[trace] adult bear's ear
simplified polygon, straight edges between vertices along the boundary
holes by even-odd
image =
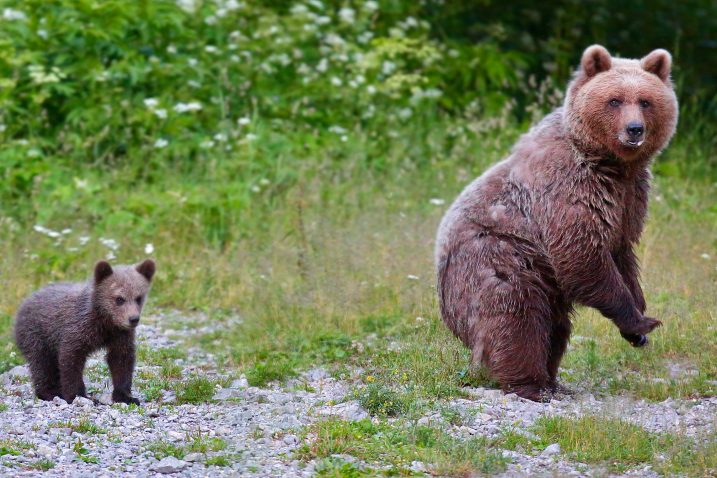
[[[592,45],[585,50],[582,56],[581,63],[581,69],[584,71],[588,78],[592,77],[599,73],[609,70],[612,63],[610,54],[605,48],[600,45]]]
[[[154,261],[150,259],[146,259],[141,263],[136,266],[136,270],[142,275],[149,281],[151,282],[153,275],[155,274],[156,266]]]
[[[113,274],[113,270],[111,266],[108,262],[104,261],[100,261],[96,263],[94,271],[94,279],[96,284],[98,284],[105,280],[108,277]]]
[[[670,53],[663,49],[656,49],[640,60],[641,67],[648,72],[656,75],[664,82],[668,82],[671,70],[672,59]]]

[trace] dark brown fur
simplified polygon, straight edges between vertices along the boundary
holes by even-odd
[[[558,388],[557,371],[571,332],[570,316],[575,302],[593,307],[614,322],[625,339],[637,347],[646,343],[646,335],[661,323],[644,315],[646,304],[638,279],[638,261],[632,249],[640,237],[646,212],[650,181],[649,162],[670,140],[677,122],[677,102],[669,79],[670,55],[658,49],[640,61],[612,58],[600,45],[586,49],[581,65],[569,87],[565,105],[549,115],[520,139],[509,158],[488,170],[465,189],[443,218],[437,237],[436,258],[441,316],[447,325],[472,352],[472,363],[485,365],[503,389],[533,400],[544,399]],[[637,121],[645,125],[644,141],[637,144],[625,135],[626,124]]]
[[[138,400],[132,397],[131,389],[135,358],[135,329],[155,271],[155,263],[149,259],[136,266],[118,266],[113,269],[107,262],[101,261],[95,266],[94,277],[86,283],[63,283],[53,284],[37,291],[24,301],[17,314],[15,329],[16,343],[28,362],[36,395],[42,400],[51,400],[57,395],[70,402],[77,396],[87,397],[83,376],[83,371],[87,357],[97,349],[107,348],[106,359],[112,376],[113,388],[112,398],[114,402],[139,404]]]

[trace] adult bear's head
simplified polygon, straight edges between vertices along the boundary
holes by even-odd
[[[674,133],[678,116],[677,101],[670,78],[671,56],[666,50],[656,49],[640,60],[615,58],[601,45],[592,45],[584,51],[580,65],[568,89],[565,102],[565,123],[569,134],[579,149],[588,154],[601,154],[609,153],[628,161],[649,159],[665,147]]]

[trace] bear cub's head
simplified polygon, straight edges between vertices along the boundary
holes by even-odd
[[[613,58],[603,46],[593,44],[584,51],[579,69],[569,87],[565,103],[566,125],[569,133],[579,148],[591,154],[611,154],[627,161],[650,158],[665,147],[674,133],[678,115],[677,101],[670,78],[671,56],[666,50],[656,49],[640,60]]]
[[[142,308],[146,300],[156,268],[155,262],[149,258],[139,264],[132,266],[120,266],[112,267],[107,261],[100,261],[95,265],[93,283],[93,306],[105,317],[109,318],[114,326],[123,329],[131,329],[136,327],[139,323]]]

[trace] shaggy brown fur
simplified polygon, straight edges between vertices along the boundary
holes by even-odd
[[[601,46],[591,46],[584,52],[580,67],[569,87],[564,106],[547,116],[519,140],[511,155],[470,184],[452,205],[441,222],[435,247],[441,315],[446,324],[472,352],[473,364],[484,364],[503,389],[533,400],[544,399],[558,388],[557,371],[571,332],[570,315],[575,302],[595,308],[615,323],[623,337],[636,347],[646,344],[647,334],[661,323],[644,315],[646,304],[638,279],[638,264],[633,248],[642,232],[650,183],[649,160],[668,144],[677,124],[677,102],[669,77],[671,57],[665,50],[655,50],[640,61],[614,58]]]
[[[114,388],[111,399],[116,402],[140,404],[138,400],[130,395],[135,359],[135,331],[155,270],[155,263],[148,259],[138,265],[111,267],[109,263],[101,261],[96,264],[93,279],[85,283],[63,283],[53,284],[37,291],[24,301],[17,314],[15,329],[16,342],[28,362],[36,395],[42,400],[51,400],[57,395],[70,402],[77,396],[87,396],[82,372],[88,355],[101,348],[107,348],[106,358],[111,374]]]

